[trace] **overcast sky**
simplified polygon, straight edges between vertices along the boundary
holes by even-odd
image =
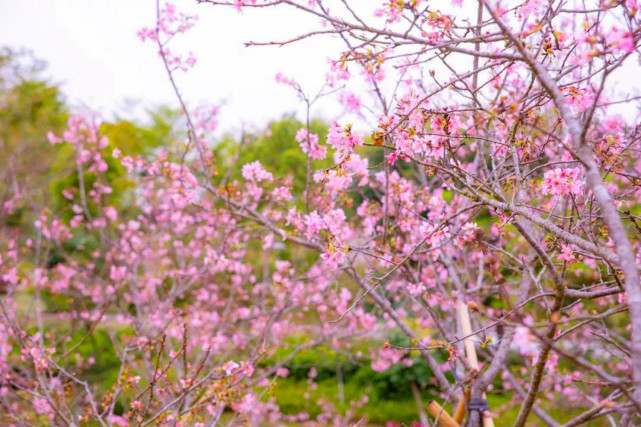
[[[109,118],[115,112],[122,112],[127,100],[139,101],[137,111],[158,104],[177,104],[156,50],[152,44],[140,42],[135,33],[143,26],[154,26],[156,0],[0,0],[0,45],[32,49],[36,57],[48,62],[46,74],[52,81],[59,83],[72,106],[97,110]],[[195,27],[171,45],[172,51],[181,52],[193,51],[200,62],[186,74],[177,72],[179,85],[190,106],[223,104],[221,126],[222,131],[239,130],[242,124],[260,126],[287,113],[303,111],[294,91],[275,82],[274,77],[277,71],[296,79],[310,92],[318,89],[328,68],[327,60],[342,50],[341,41],[329,38],[311,38],[283,47],[244,47],[246,41],[286,40],[318,26],[316,20],[288,8],[252,10],[247,9],[241,14],[233,8],[215,7],[208,4],[197,4],[195,0],[172,0],[181,11],[201,17]],[[618,100],[638,89],[641,66],[630,62],[614,76]],[[328,99],[318,105],[312,115],[327,119],[336,118],[343,110],[336,102]],[[454,11],[459,19],[475,9],[464,7]],[[633,115],[630,106],[622,105],[616,107],[622,115]],[[361,7],[371,0],[362,0]]]
[[[155,0],[0,0],[0,45],[33,50],[35,56],[48,62],[46,74],[52,81],[60,83],[69,102],[76,107],[86,106],[99,111],[108,117],[115,111],[122,110],[126,100],[139,100],[143,106],[165,103],[177,105],[154,45],[140,42],[135,33],[143,26],[153,26],[155,18]],[[174,0],[180,10],[200,16],[196,27],[183,36],[172,50],[195,53],[199,61],[196,68],[185,74],[178,72],[178,79],[182,90],[191,105],[223,103],[222,127],[226,130],[239,129],[242,123],[261,125],[284,114],[301,110],[294,91],[275,83],[274,76],[279,71],[296,79],[312,90],[322,83],[327,67],[326,59],[336,51],[337,43],[327,38],[309,40],[286,47],[243,47],[246,41],[284,39],[318,24],[292,11],[281,9],[279,14],[247,10],[240,14],[234,9],[195,4],[195,0]],[[319,105],[316,114],[328,117],[335,116],[336,104],[326,102]]]

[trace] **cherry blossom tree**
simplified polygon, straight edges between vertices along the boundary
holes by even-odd
[[[306,239],[323,244],[321,258],[357,283],[363,289],[351,307],[367,297],[412,338],[432,367],[443,392],[457,387],[439,373],[429,350],[434,334],[425,336],[407,326],[407,318],[419,318],[452,348],[453,370],[458,385],[470,367],[460,355],[465,338],[484,343],[496,333],[501,337],[483,350],[483,366],[470,382],[472,399],[477,399],[501,376],[504,384],[515,389],[515,404],[522,406],[515,425],[525,425],[532,411],[548,425],[559,425],[535,403],[540,394],[551,400],[555,394],[582,402],[587,411],[568,423],[573,426],[598,416],[616,417],[625,426],[641,411],[641,295],[638,266],[638,164],[635,153],[639,146],[637,89],[627,74],[638,70],[639,6],[636,1],[487,1],[471,2],[388,1],[369,6],[349,1],[199,1],[239,8],[293,8],[320,21],[318,28],[285,40],[252,42],[248,45],[288,45],[311,37],[334,36],[345,44],[332,60],[326,83],[333,87],[365,81],[369,88],[367,102],[343,91],[340,100],[352,108],[367,106],[371,114],[351,124],[341,119],[333,123],[326,143],[334,149],[335,168],[314,173],[315,191],[310,212],[292,212],[290,222]],[[361,192],[370,188],[350,222],[351,232],[334,229],[322,219],[347,200],[344,192]],[[467,304],[475,311],[473,336],[462,336],[461,325],[452,310],[458,304]],[[385,152],[385,165],[363,166],[361,145]],[[507,355],[517,345],[525,360],[518,373],[506,368]],[[378,121],[369,138],[355,129],[371,129],[368,118]]]
[[[405,1],[363,2],[308,0],[201,0],[202,6],[235,7],[240,11],[291,8],[318,21],[318,27],[286,40],[253,42],[249,45],[285,45],[319,37],[335,37],[345,44],[330,60],[326,80],[311,94],[284,70],[275,81],[298,94],[307,124],[294,137],[307,157],[305,189],[295,189],[291,176],[277,176],[258,162],[216,161],[212,132],[218,120],[216,107],[191,107],[182,97],[178,79],[196,63],[194,56],[170,51],[171,41],[196,23],[169,4],[158,4],[157,25],[141,30],[138,37],[156,47],[185,118],[186,138],[172,150],[160,150],[152,159],[119,153],[102,134],[96,116],[73,116],[62,134],[50,133],[49,142],[73,147],[77,180],[63,195],[71,204],[66,218],[46,209],[36,212],[35,239],[14,231],[3,241],[0,273],[4,287],[0,333],[0,401],[11,423],[29,425],[33,412],[55,424],[217,425],[226,410],[253,423],[307,421],[281,412],[267,391],[298,351],[325,343],[344,350],[367,337],[376,371],[411,362],[407,355],[418,353],[431,370],[430,382],[440,390],[440,407],[461,403],[453,422],[502,426],[500,411],[486,405],[488,392],[509,393],[519,411],[515,426],[531,425],[535,416],[545,425],[570,426],[607,419],[612,425],[632,426],[641,422],[641,290],[639,277],[641,150],[636,82],[629,76],[638,71],[640,27],[637,1]],[[118,356],[120,373],[108,392],[100,394],[78,371],[94,362],[74,356],[79,345],[99,332],[107,335]],[[132,180],[132,216],[125,218],[114,208],[108,176],[112,163],[124,167]],[[316,101],[333,96],[341,106],[324,141],[309,126]],[[318,423],[348,424],[354,415],[334,413],[329,403]],[[1,209],[9,211],[27,202],[17,190]],[[572,419],[556,419],[550,408],[573,407]],[[406,334],[408,346],[387,339],[393,330]],[[67,253],[74,247],[65,262],[51,262],[54,254]],[[31,299],[28,310],[18,301],[27,291]],[[440,423],[451,417],[442,409],[434,414]],[[70,331],[84,330],[81,339],[71,340]],[[333,166],[314,168],[327,157]],[[273,360],[280,348],[288,356]]]

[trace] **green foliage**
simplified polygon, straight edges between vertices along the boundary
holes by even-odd
[[[431,386],[432,372],[423,359],[417,356],[412,357],[412,366],[398,364],[383,372],[376,372],[371,367],[370,351],[359,352],[366,355],[356,359],[353,354],[380,344],[365,341],[344,354],[331,348],[322,346],[306,349],[296,354],[284,367],[288,369],[289,375],[285,378],[279,379],[272,393],[284,413],[295,414],[304,411],[316,417],[320,412],[319,399],[327,400],[333,403],[340,414],[353,407],[349,401],[357,401],[365,389],[369,402],[356,412],[360,415],[365,416],[370,422],[381,423],[390,420],[409,423],[418,419],[417,410],[410,386],[412,382],[418,384],[424,403],[435,397],[436,389]],[[268,367],[288,356],[289,352],[285,350],[279,350],[275,356],[263,363],[263,367]],[[316,368],[317,374],[315,380],[319,386],[310,388],[307,381],[311,367]],[[343,400],[339,399],[339,381],[343,381]],[[301,398],[308,392],[310,398]],[[291,343],[292,348],[301,343]],[[306,337],[300,337],[302,343]]]
[[[43,79],[39,74],[40,68],[30,55],[5,49],[0,51],[0,203],[7,197],[9,187],[19,188],[24,197],[28,197],[31,202],[44,205],[47,201],[48,183],[53,176],[50,170],[50,161],[58,155],[59,148],[49,144],[45,138],[48,130],[59,131],[66,122],[68,112],[58,86]],[[25,223],[22,213],[19,209],[10,220],[13,226]]]
[[[75,331],[71,336],[72,339],[67,347],[72,348],[77,345],[73,352],[79,355],[81,360],[86,361],[91,358],[96,359],[94,363],[83,369],[83,377],[87,378],[93,384],[100,384],[104,392],[117,381],[120,368],[121,362],[114,348],[108,331],[104,329],[98,329],[88,335],[89,329]],[[117,333],[128,333],[125,330]]]
[[[332,403],[338,413],[344,414],[347,410],[353,409],[354,403],[358,401],[364,392],[368,397],[368,402],[362,407],[356,410],[357,418],[364,417],[371,423],[383,424],[387,421],[394,421],[408,424],[419,419],[416,405],[412,397],[396,398],[382,398],[369,388],[355,382],[345,380],[342,386],[342,400],[338,381],[336,378],[319,381],[316,388],[310,390],[306,381],[299,381],[292,379],[287,378],[278,380],[272,392],[283,413],[294,414],[301,412],[308,412],[312,418],[321,414],[321,407],[317,404],[321,399]],[[422,398],[424,402],[432,398],[429,394],[423,393]],[[409,384],[406,385],[409,392]],[[307,392],[309,397],[305,397]]]
[[[217,146],[214,152],[219,162],[218,166],[222,169],[233,168],[232,178],[239,178],[242,165],[258,160],[262,163],[265,168],[276,176],[292,175],[294,182],[294,191],[299,192],[304,190],[306,181],[308,156],[302,152],[295,137],[298,130],[305,127],[305,124],[290,116],[285,116],[279,121],[275,121],[270,124],[265,132],[253,135],[244,135],[242,145],[236,139],[228,135],[223,138]],[[319,141],[325,141],[328,130],[328,125],[320,120],[312,120],[310,124],[310,130],[319,136]],[[329,154],[326,159],[312,162],[314,169],[332,166],[331,158]],[[235,165],[230,164],[235,160]]]
[[[156,108],[148,110],[149,118],[147,123],[140,123],[124,118],[119,118],[113,123],[104,123],[99,131],[110,139],[110,149],[117,148],[125,155],[140,155],[147,154],[152,150],[159,147],[167,148],[172,146],[178,136],[177,128],[179,116],[177,111],[165,106],[160,106]]]
[[[368,364],[359,369],[353,377],[353,381],[363,386],[369,386],[373,389],[372,394],[381,400],[386,400],[409,399],[412,397],[409,384],[413,382],[417,383],[422,387],[429,389],[429,381],[432,377],[432,372],[423,359],[416,357],[412,359],[412,366],[406,366],[402,364],[397,364],[393,365],[388,369],[382,372],[376,372]]]

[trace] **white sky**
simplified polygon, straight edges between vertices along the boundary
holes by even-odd
[[[123,108],[127,99],[142,101],[141,106],[151,106],[161,103],[177,105],[154,45],[141,42],[135,34],[142,26],[153,26],[155,19],[155,0],[0,0],[0,46],[32,49],[36,57],[49,63],[45,75],[54,82],[61,83],[63,91],[72,105],[80,108],[84,106],[99,111],[107,117]],[[191,105],[224,103],[220,126],[225,130],[239,129],[243,122],[249,125],[261,125],[286,113],[303,111],[294,91],[275,82],[274,77],[277,72],[296,79],[311,91],[318,88],[328,68],[326,58],[335,53],[338,44],[327,38],[315,38],[284,47],[243,47],[246,41],[280,40],[317,26],[317,22],[287,9],[280,9],[280,13],[244,11],[240,15],[235,9],[216,7],[206,4],[197,5],[194,0],[173,0],[179,10],[200,16],[196,26],[170,47],[176,52],[194,51],[199,61],[196,67],[187,73],[177,72],[179,84],[185,97]],[[334,117],[341,108],[331,101],[319,104],[315,116]]]
[[[106,118],[123,111],[127,100],[141,101],[135,111],[163,103],[178,106],[154,45],[140,41],[135,33],[143,26],[153,26],[155,19],[155,0],[0,0],[0,46],[32,49],[36,57],[48,62],[46,74],[54,82],[59,83],[72,106],[100,111]],[[251,127],[262,126],[286,113],[297,112],[300,118],[303,108],[292,89],[275,83],[274,77],[277,71],[300,82],[309,93],[317,90],[328,68],[327,57],[335,57],[344,48],[339,40],[323,37],[310,38],[284,47],[244,47],[244,41],[285,40],[320,26],[314,19],[287,8],[253,10],[247,9],[240,15],[235,9],[199,4],[194,0],[173,0],[180,11],[201,17],[195,27],[169,47],[176,53],[194,51],[199,61],[196,67],[187,73],[177,72],[179,86],[191,107],[224,103],[221,118],[221,131],[238,130],[243,123]],[[631,77],[641,72],[640,64],[629,64],[616,74],[618,99],[638,87]],[[328,99],[318,104],[311,115],[327,119],[337,118],[343,110],[337,102]],[[475,9],[457,8],[455,13],[460,17]],[[623,115],[630,115],[629,106],[620,105]],[[372,0],[359,0],[362,7]],[[444,6],[451,2],[442,0]]]

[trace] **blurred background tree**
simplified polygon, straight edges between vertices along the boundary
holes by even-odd
[[[0,200],[4,202],[10,197],[10,189],[21,194],[32,203],[42,204],[47,197],[48,184],[60,171],[51,170],[52,160],[56,158],[58,149],[47,142],[46,133],[50,130],[58,132],[66,122],[68,115],[68,110],[58,85],[45,80],[41,74],[45,64],[33,58],[29,52],[12,50],[5,48],[0,51]]]

